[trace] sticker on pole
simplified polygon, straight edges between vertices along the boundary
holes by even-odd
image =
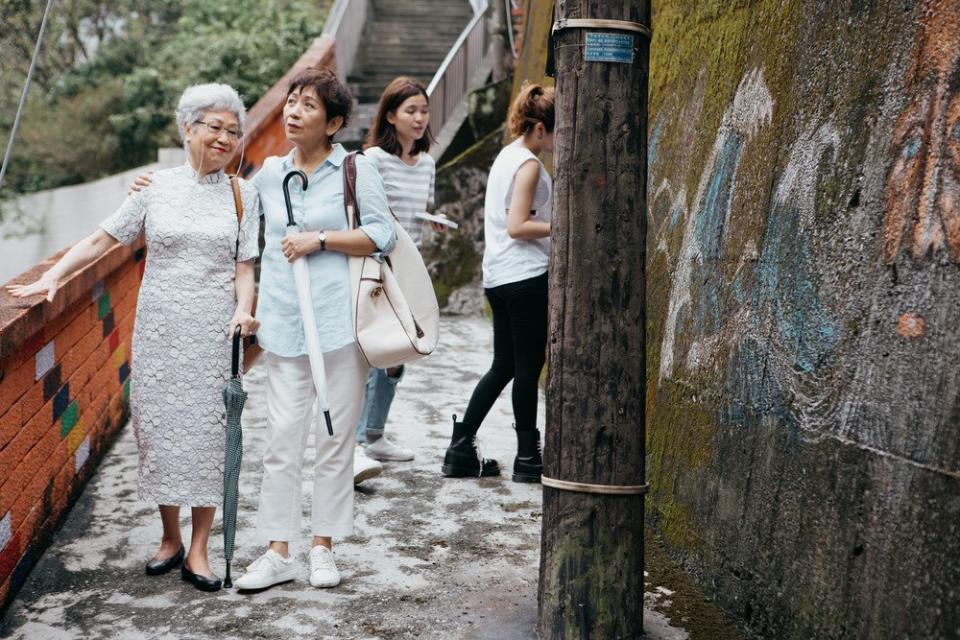
[[[634,45],[634,36],[630,34],[619,34],[600,32],[586,32],[586,39],[584,60],[588,62],[599,62],[632,63],[634,59],[633,53]]]

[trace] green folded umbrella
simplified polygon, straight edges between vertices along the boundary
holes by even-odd
[[[232,375],[223,392],[226,420],[223,513],[224,552],[226,563],[226,571],[224,586],[228,588],[232,587],[231,570],[234,549],[238,504],[238,493],[239,477],[242,460],[242,438],[241,415],[248,394],[243,389],[240,374],[240,355],[241,331],[239,325],[233,334]]]

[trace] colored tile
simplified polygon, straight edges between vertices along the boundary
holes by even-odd
[[[32,545],[28,545],[12,573],[11,580],[11,584],[10,588],[12,593],[19,591],[33,566],[35,561],[34,556],[34,550]]]
[[[109,340],[109,348],[111,352],[115,351],[119,344],[120,338],[119,333],[119,329],[115,329],[110,335]]]
[[[113,355],[113,363],[117,368],[121,368],[127,361],[126,346],[121,344],[116,350]]]
[[[102,322],[102,336],[105,338],[111,334],[114,330],[115,327],[114,314],[112,310],[103,317]]]
[[[69,387],[69,383],[66,383],[54,397],[53,404],[53,423],[60,419],[70,403]]]
[[[21,348],[23,353],[33,355],[44,345],[44,331],[41,329],[35,333],[26,340]]]
[[[105,291],[100,297],[97,302],[98,306],[98,319],[102,319],[109,313],[110,309],[110,295],[109,291]]]
[[[145,255],[145,248],[141,247],[141,248],[137,249],[134,255],[134,258],[136,262],[138,262],[142,261]]]
[[[131,384],[131,380],[127,379],[123,386],[122,396],[124,401],[129,399]]]
[[[67,436],[76,424],[78,420],[78,407],[76,399],[74,400],[63,413],[61,423],[61,439]]]
[[[81,421],[76,424],[66,437],[67,443],[68,453],[73,454],[82,443],[85,438],[86,434]]]
[[[129,363],[125,362],[119,367],[119,380],[121,384],[125,382],[129,376],[130,370]]]
[[[35,359],[36,369],[35,380],[39,380],[54,366],[55,356],[55,350],[54,341],[51,340],[37,352]]]
[[[20,557],[20,533],[14,535],[8,543],[0,552],[0,580],[5,580],[14,570]]]
[[[83,441],[77,449],[75,456],[75,472],[79,472],[89,457],[90,449],[90,441],[89,436],[83,440]]]
[[[5,548],[12,538],[12,516],[9,510],[0,522],[0,550]]]
[[[98,300],[103,294],[105,290],[105,286],[104,281],[101,280],[94,285],[92,289],[91,296],[91,302],[97,302]]]
[[[47,373],[43,380],[43,397],[44,403],[48,402],[54,395],[61,386],[61,367],[58,363],[52,370]]]

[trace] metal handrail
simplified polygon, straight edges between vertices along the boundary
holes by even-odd
[[[439,135],[456,107],[463,101],[470,90],[472,77],[482,66],[486,58],[488,38],[485,16],[488,5],[484,2],[481,10],[477,11],[457,39],[428,85],[427,91],[430,101],[431,127],[435,134]]]
[[[352,69],[356,56],[367,15],[367,0],[335,0],[328,13],[328,17],[321,35],[332,37],[334,41],[337,73],[343,80]]]
[[[474,16],[458,37],[454,44],[449,51],[429,84],[427,89],[428,95],[432,93],[450,66],[453,60],[458,53],[469,36],[471,31],[484,19],[485,11],[476,12]]]

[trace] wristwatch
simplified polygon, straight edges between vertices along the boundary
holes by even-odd
[[[318,232],[317,237],[320,243],[320,250],[325,252],[325,245],[327,238],[325,233],[326,232],[322,230]]]

